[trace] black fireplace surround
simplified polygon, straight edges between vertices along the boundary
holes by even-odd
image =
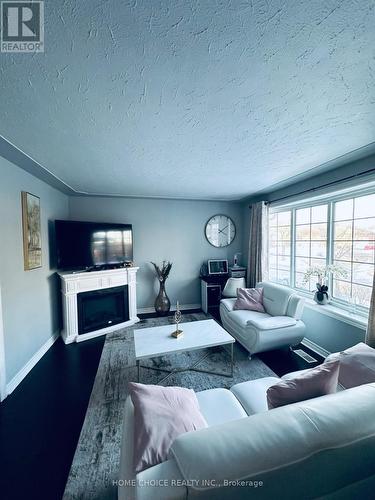
[[[128,287],[126,284],[125,286],[109,288],[105,289],[79,293],[77,296],[78,314],[78,334],[85,334],[121,323],[129,320]]]

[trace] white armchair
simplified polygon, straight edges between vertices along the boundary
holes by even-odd
[[[228,332],[252,354],[287,346],[294,346],[301,342],[305,334],[305,325],[301,320],[304,304],[304,300],[297,295],[289,288],[269,282],[261,282],[256,285],[263,288],[263,302],[266,313],[244,310],[233,310],[236,298],[225,298],[220,301],[220,314],[223,326]]]

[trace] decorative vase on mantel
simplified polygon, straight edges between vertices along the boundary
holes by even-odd
[[[161,268],[153,262],[152,263],[156,271],[159,283],[159,292],[156,298],[154,305],[156,313],[160,316],[164,316],[169,313],[171,304],[165,289],[165,282],[169,275],[172,265],[173,264],[169,262],[163,261]]]

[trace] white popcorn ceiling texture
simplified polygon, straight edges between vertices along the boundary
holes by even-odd
[[[201,0],[46,0],[45,5],[45,54],[0,54],[0,134],[21,149],[78,192],[137,196],[218,199],[239,199],[307,171],[375,140],[375,1],[361,0]]]

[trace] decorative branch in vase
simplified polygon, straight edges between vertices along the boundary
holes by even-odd
[[[161,268],[155,262],[151,262],[155,269],[159,283],[160,288],[154,304],[155,310],[158,315],[163,316],[167,315],[170,309],[170,301],[167,294],[165,290],[165,283],[170,273],[172,267],[172,263],[168,261],[163,261]]]
[[[332,265],[320,266],[312,266],[304,273],[303,283],[306,284],[310,283],[311,278],[317,278],[316,286],[317,290],[314,294],[314,300],[317,304],[321,305],[325,305],[329,303],[330,299],[328,292],[328,287],[329,277],[331,276],[334,278],[343,278],[347,277],[347,272],[342,266],[336,265]]]

